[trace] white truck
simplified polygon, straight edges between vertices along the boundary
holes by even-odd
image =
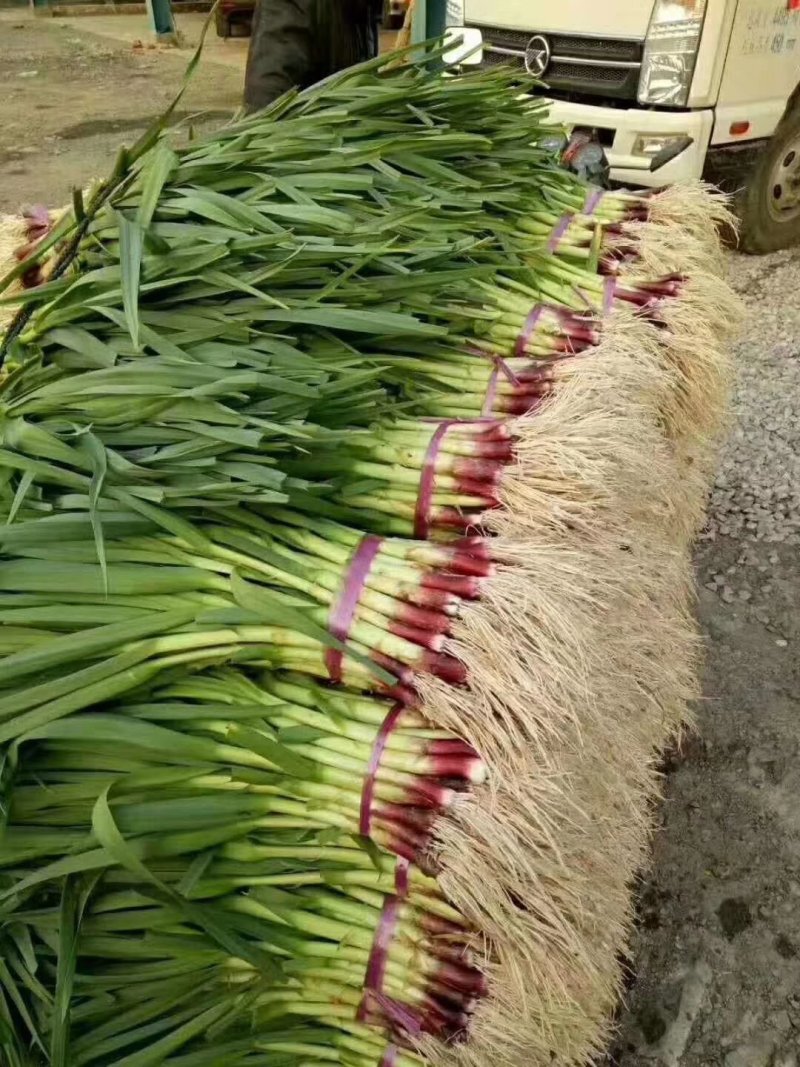
[[[702,176],[735,193],[741,221],[741,245],[750,252],[766,252],[800,241],[800,0],[447,0],[447,19],[455,50],[447,58],[488,65],[512,64],[534,83],[544,83],[543,92],[553,101],[552,118],[563,126],[595,128],[609,158],[612,180],[630,186],[660,186]]]

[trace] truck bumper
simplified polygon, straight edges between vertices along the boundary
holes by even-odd
[[[699,178],[703,175],[705,159],[714,126],[714,113],[711,109],[673,112],[649,110],[645,108],[606,107],[551,100],[551,119],[556,124],[571,128],[578,126],[597,128],[610,164],[612,181],[629,186],[659,187],[676,182]],[[469,27],[450,27],[444,37],[453,47],[444,57],[446,63],[468,67],[482,62],[482,35],[480,29]],[[641,135],[653,138],[664,136],[691,138],[692,143],[654,173],[650,168],[651,156],[635,152],[636,142]]]
[[[714,121],[713,110],[672,112],[602,107],[553,100],[551,104],[551,121],[567,127],[581,126],[597,128],[611,167],[611,180],[628,186],[657,187],[702,177]],[[692,138],[691,144],[657,171],[649,171],[651,156],[635,153],[636,141],[642,136],[655,138],[665,136],[686,136]]]

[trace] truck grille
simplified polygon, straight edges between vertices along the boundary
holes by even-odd
[[[643,41],[558,34],[541,34],[548,40],[551,50],[551,59],[542,79],[553,95],[573,99],[602,97],[610,102],[636,100],[643,52]],[[484,66],[509,65],[524,68],[526,46],[537,31],[523,31],[499,27],[473,26],[482,32],[484,44],[483,61]]]

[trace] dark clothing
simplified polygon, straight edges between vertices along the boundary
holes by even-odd
[[[378,50],[378,25],[382,10],[382,0],[258,0],[255,11],[245,79],[245,105],[250,112],[265,107],[285,92],[295,87],[306,88],[342,69],[375,56]]]

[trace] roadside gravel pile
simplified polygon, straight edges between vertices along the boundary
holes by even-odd
[[[730,280],[745,302],[749,314],[736,349],[737,382],[733,402],[733,420],[714,486],[704,539],[713,541],[720,534],[752,541],[794,544],[800,542],[800,274],[796,254],[782,252],[766,258],[731,257]]]
[[[687,741],[681,756],[670,767],[651,871],[646,873],[639,894],[639,920],[632,953],[633,981],[616,1043],[602,1067],[798,1067],[800,1060],[800,834],[797,800],[800,777],[800,748],[797,726],[800,709],[800,550],[800,248],[766,257],[729,257],[730,279],[750,312],[734,354],[738,376],[730,429],[712,496],[708,528],[694,556],[699,588],[698,613],[707,649],[702,701],[697,706],[698,734]]]

